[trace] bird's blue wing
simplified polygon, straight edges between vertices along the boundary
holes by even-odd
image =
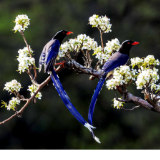
[[[54,64],[59,51],[60,44],[59,40],[55,39],[53,39],[49,41],[44,47],[40,56],[39,61],[39,70],[40,72],[43,64],[44,66],[45,73],[47,71],[52,71],[52,69]]]
[[[54,85],[59,95],[64,103],[68,109],[77,120],[87,128],[88,128],[92,135],[95,140],[100,143],[99,139],[95,136],[92,129],[94,128],[96,127],[94,127],[87,122],[80,114],[72,104],[69,99],[68,96],[64,90],[60,81],[57,75],[54,70],[54,68],[51,73],[50,71],[50,75]]]
[[[53,67],[54,64],[59,51],[60,43],[58,40],[51,40],[51,41],[46,47],[46,58],[45,62],[46,66],[45,70],[48,72],[48,71],[52,71]]]
[[[118,52],[114,53],[116,54],[113,54],[111,58],[103,65],[102,69],[103,73],[98,83],[93,95],[90,105],[88,115],[88,120],[89,124],[93,125],[92,124],[92,122],[93,114],[94,110],[97,99],[98,96],[103,85],[104,84],[107,73],[120,66],[121,65],[122,65],[126,64],[129,58],[129,56],[127,55],[122,54]]]
[[[126,64],[129,58],[129,56],[118,52],[117,52],[113,54],[103,66],[102,69],[104,72],[104,74],[109,72],[118,67],[121,65],[122,65]]]
[[[42,67],[43,64],[44,66],[46,54],[45,53],[45,48],[43,48],[43,49],[40,56],[39,61],[39,73],[41,71]]]

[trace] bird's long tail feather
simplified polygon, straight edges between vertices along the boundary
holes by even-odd
[[[93,138],[99,143],[100,143],[99,139],[95,136],[92,129],[94,129],[96,128],[91,125],[83,118],[72,104],[70,101],[70,100],[67,94],[63,88],[61,83],[55,71],[54,72],[54,68],[52,72],[50,70],[50,75],[54,85],[59,95],[64,103],[68,109],[77,120],[81,123],[87,128],[89,129],[89,130],[92,134]]]
[[[88,115],[88,121],[90,125],[92,125],[92,121],[93,115],[94,110],[97,99],[98,96],[103,85],[105,81],[105,78],[101,78],[98,83],[93,95],[90,105]]]

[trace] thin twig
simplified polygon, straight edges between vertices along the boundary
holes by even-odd
[[[120,109],[127,111],[131,111],[141,106],[138,106],[140,105],[136,106],[130,109],[126,109],[123,107]]]
[[[32,55],[31,55],[29,46],[26,39],[23,31],[20,31],[21,34],[27,47],[31,58],[32,58]],[[37,74],[35,66],[33,64],[34,74],[35,74],[34,79],[38,78],[37,77]]]
[[[102,48],[103,54],[104,52],[104,48],[103,39],[102,34],[103,36],[103,33],[100,29],[100,35]]]

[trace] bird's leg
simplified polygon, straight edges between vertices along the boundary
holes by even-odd
[[[62,61],[64,62],[56,63],[53,65],[62,65],[63,67],[64,68],[65,68],[64,65],[66,61]]]

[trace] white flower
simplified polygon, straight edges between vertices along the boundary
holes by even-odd
[[[138,57],[134,57],[136,58],[131,58],[131,64],[134,69],[135,64],[136,65],[142,65],[143,63],[143,59],[142,59]]]
[[[132,69],[132,70],[128,67],[130,66],[121,66],[115,69],[114,70],[113,74],[113,78],[109,80],[106,81],[106,87],[109,89],[116,89],[116,87],[124,84],[128,84],[131,80],[135,80],[136,72],[136,70]]]
[[[19,61],[18,70],[20,73],[22,72],[26,72],[24,71],[30,67],[28,66],[35,65],[35,59],[33,57],[31,58],[27,47],[22,48],[24,49],[19,49],[18,54],[19,52],[19,55],[17,59]],[[30,47],[29,45],[30,52],[32,55],[33,51]]]
[[[16,31],[14,32],[18,31],[21,32],[19,31],[23,31],[27,28],[28,28],[29,23],[30,25],[30,20],[27,15],[25,15],[21,14],[23,15],[18,15],[15,20],[15,24],[16,22],[14,29],[12,29]]]
[[[76,51],[77,52],[80,50],[78,49],[94,50],[97,46],[97,42],[93,39],[88,36],[85,35],[85,34],[81,34],[76,37],[78,38],[72,39],[71,39],[67,42],[63,42],[65,43],[61,44],[57,59],[57,60],[62,57],[64,57],[68,50],[70,52]]]
[[[110,19],[106,16],[102,16],[98,17],[100,16],[94,14],[94,15],[89,18],[89,24],[93,26],[91,27],[99,27],[103,32],[104,30],[104,34],[105,33],[111,32],[111,27],[112,25],[110,23]]]
[[[17,31],[18,29],[19,33],[22,29],[23,31],[22,25],[15,25],[14,29],[13,30]]]
[[[159,65],[159,60],[157,59],[156,61],[153,55],[148,55],[144,60],[144,64],[148,65],[146,66],[152,65],[156,65],[154,66]]]
[[[5,107],[7,107],[7,111],[8,110],[12,109],[15,110],[15,106],[20,104],[20,100],[14,97],[12,97],[12,98],[9,102],[8,106]]]
[[[107,46],[103,49],[106,50],[107,53],[111,55],[114,51],[118,51],[118,50],[120,47],[120,43],[118,39],[117,38],[113,39],[112,40],[107,42],[106,45]]]
[[[147,57],[143,59],[144,58],[134,57],[136,58],[131,58],[131,64],[134,69],[135,64],[136,65],[140,67],[143,66],[143,68],[145,68],[151,66],[155,66],[159,65],[159,60],[157,59],[156,61],[153,55],[148,55]]]
[[[151,86],[151,90],[159,91],[160,89],[160,85],[159,85],[152,83]]]
[[[114,109],[116,106],[117,109],[121,109],[123,106],[124,102],[119,102],[121,101],[116,100],[116,98],[113,99],[114,103],[113,101]],[[122,99],[120,98],[119,98],[120,100]]]
[[[30,95],[33,96],[36,91],[37,91],[38,87],[34,85],[28,86],[28,89],[26,90],[30,91]],[[41,92],[38,92],[35,97],[39,99],[41,99],[42,95]]]
[[[104,54],[102,51],[102,47],[100,46],[94,49],[94,54],[92,55],[96,55],[96,59],[97,58],[100,60],[101,64],[102,64],[108,60],[113,52],[118,50],[120,47],[120,43],[118,39],[116,37],[114,40],[113,38],[110,42],[109,40],[107,44],[106,42],[106,47],[104,47]]]
[[[21,88],[21,84],[18,82],[16,81],[18,80],[13,80],[11,81],[6,83],[4,89],[4,90],[8,90],[7,91],[12,93],[14,91],[18,92],[18,90],[19,92]]]
[[[152,83],[156,83],[159,79],[159,76],[157,72],[158,72],[158,69],[155,68],[151,69],[143,69],[142,66],[140,71],[139,69],[140,74],[138,75],[136,83],[137,87],[137,89],[143,89],[141,88],[148,86],[146,85],[150,86]],[[154,86],[151,86],[151,88],[154,88]]]

